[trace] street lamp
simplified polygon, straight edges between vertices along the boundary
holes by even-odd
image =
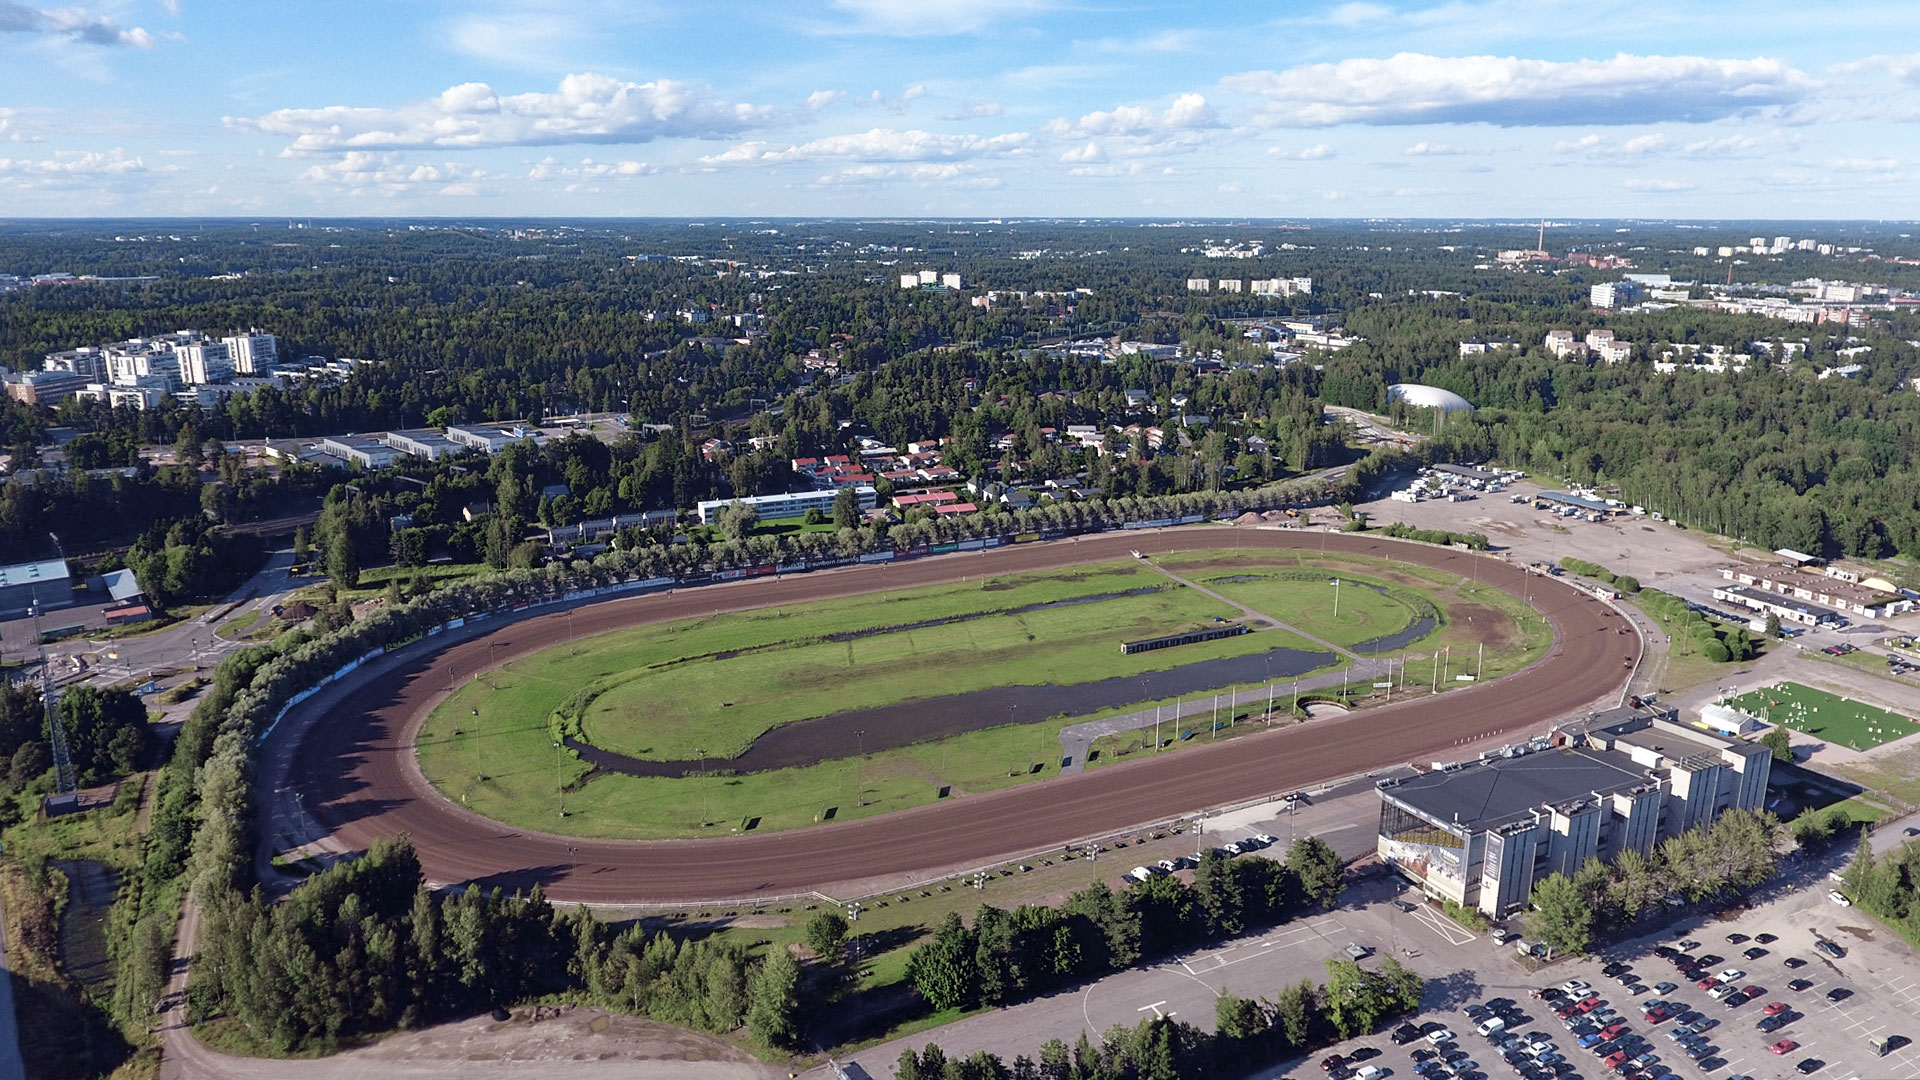
[[[698,755],[700,772],[702,782],[701,789],[702,815],[702,828],[710,824],[710,820],[707,810],[707,792],[704,782],[705,773],[704,762],[706,751],[701,748],[696,748],[696,754]]]
[[[562,743],[555,740],[552,744],[556,751],[556,788],[558,804],[558,816],[563,819],[567,816],[564,807],[564,782],[563,778],[564,758],[564,749]]]

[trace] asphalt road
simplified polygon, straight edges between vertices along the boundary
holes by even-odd
[[[595,604],[492,626],[485,636],[432,638],[388,658],[354,684],[317,696],[290,713],[270,738],[262,769],[271,827],[324,833],[326,848],[356,851],[385,836],[410,835],[430,882],[523,888],[539,883],[553,899],[600,903],[699,900],[892,886],[1193,812],[1375,768],[1454,757],[1460,744],[1567,715],[1618,693],[1640,642],[1606,606],[1557,581],[1532,579],[1533,602],[1556,631],[1548,658],[1497,682],[1202,748],[842,824],[774,834],[669,842],[605,841],[533,833],[472,815],[433,791],[418,770],[411,743],[424,715],[446,692],[453,671],[463,675],[582,636],[641,623],[1126,557],[1131,549],[1151,553],[1239,546],[1358,553],[1443,568],[1522,596],[1527,587],[1521,569],[1461,551],[1358,535],[1236,528],[1190,529],[1118,534],[685,590]]]

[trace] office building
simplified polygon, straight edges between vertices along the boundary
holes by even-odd
[[[266,375],[272,373],[277,363],[277,339],[271,334],[250,329],[246,332],[221,339],[229,352],[233,372],[250,375]]]
[[[760,520],[780,520],[804,517],[811,510],[819,510],[825,515],[832,516],[838,495],[837,489],[702,501],[697,504],[696,517],[701,524],[711,524],[718,520],[719,514],[737,501],[755,510]],[[870,486],[851,487],[863,512],[877,508],[876,489]]]

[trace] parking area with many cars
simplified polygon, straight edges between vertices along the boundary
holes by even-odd
[[[1340,1045],[1283,1075],[1311,1076],[1319,1064],[1335,1080],[1378,1076],[1433,1080],[1770,1080],[1920,1077],[1920,966],[1909,947],[1877,922],[1830,899],[1829,865],[1796,864],[1745,908],[1714,915],[1689,911],[1665,928],[1590,956],[1547,965],[1531,975],[1489,934],[1473,934],[1413,903],[1408,893],[1363,908],[1385,914],[1397,952],[1430,979],[1425,1011],[1395,1030]]]

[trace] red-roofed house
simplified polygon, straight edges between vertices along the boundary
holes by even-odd
[[[970,502],[957,502],[934,506],[935,513],[940,515],[978,513],[978,507]]]

